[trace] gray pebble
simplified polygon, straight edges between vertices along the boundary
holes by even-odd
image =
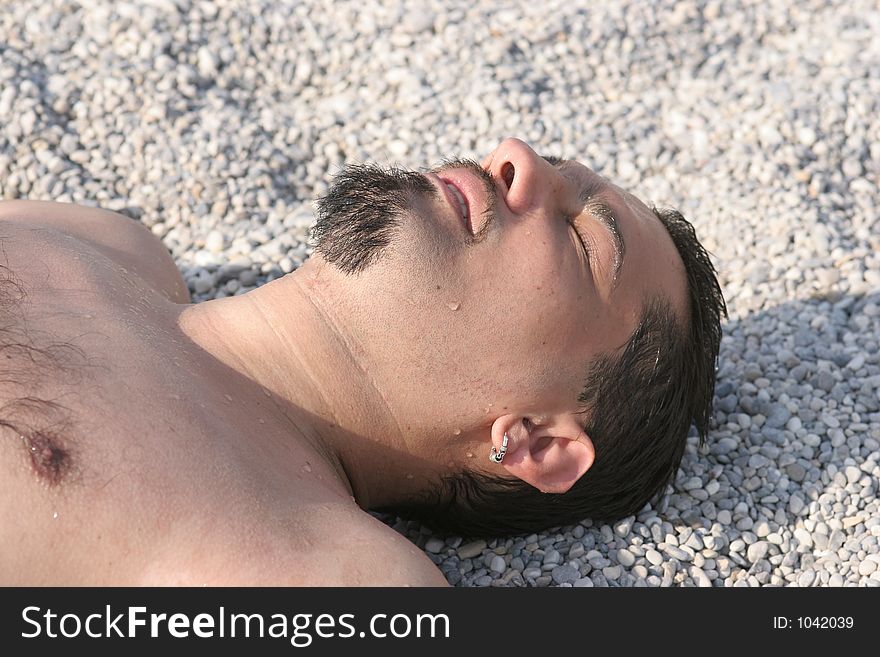
[[[784,427],[791,417],[791,415],[787,408],[781,405],[775,405],[771,411],[765,422],[766,426],[773,428],[779,429]]]
[[[835,384],[835,379],[828,371],[822,371],[817,374],[815,385],[822,390],[829,393]]]
[[[680,561],[691,561],[692,557],[688,552],[676,546],[668,544],[660,544],[660,549],[671,557]]]
[[[557,564],[561,562],[561,557],[559,553],[556,549],[550,549],[545,553],[543,561],[544,564]]]
[[[620,538],[626,538],[630,534],[635,518],[634,516],[630,516],[614,524],[613,532]]]
[[[205,272],[201,275],[196,277],[193,283],[193,289],[196,294],[205,294],[213,288],[215,284],[214,276],[207,272]]]
[[[556,567],[551,571],[551,575],[554,582],[558,584],[565,583],[572,583],[580,578],[580,574],[578,570],[568,565],[562,565]]]
[[[242,286],[247,287],[252,286],[256,284],[258,279],[258,274],[254,271],[249,269],[244,271],[243,271],[238,275],[238,279]]]
[[[726,413],[732,413],[736,409],[737,403],[737,399],[735,395],[729,394],[718,401],[716,405],[718,409]]]
[[[602,569],[602,573],[605,578],[609,580],[615,581],[619,579],[622,573],[622,569],[620,565],[613,565],[611,566],[607,566]]]
[[[572,544],[569,550],[568,555],[568,559],[577,559],[584,555],[585,551],[585,548],[583,544],[579,542]]]
[[[804,467],[797,463],[794,463],[786,467],[787,474],[791,480],[799,483],[803,482],[806,476],[806,471]]]
[[[470,559],[480,555],[487,546],[486,540],[476,540],[460,546],[457,551],[458,555],[460,559]]]
[[[500,556],[496,555],[492,559],[489,567],[491,571],[497,573],[503,573],[506,569],[506,564],[504,558]]]

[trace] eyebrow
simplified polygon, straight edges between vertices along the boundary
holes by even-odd
[[[613,292],[618,286],[626,249],[626,245],[619,227],[618,223],[610,206],[595,196],[597,189],[597,184],[588,184],[581,190],[579,201],[583,208],[588,212],[606,228],[612,237],[613,258],[611,291]],[[573,160],[549,156],[541,156],[554,167],[560,168]]]

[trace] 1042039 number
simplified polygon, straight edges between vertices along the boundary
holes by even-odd
[[[850,629],[854,626],[854,621],[852,617],[830,617],[818,616],[812,617],[808,616],[806,617],[797,617],[796,623],[800,629]]]

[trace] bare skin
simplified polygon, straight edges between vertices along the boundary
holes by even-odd
[[[296,428],[302,419],[288,419],[291,407],[191,343],[176,325],[189,299],[187,288],[166,250],[150,233],[127,218],[77,206],[31,202],[0,202],[0,231],[8,264],[27,295],[28,326],[80,347],[92,365],[79,368],[86,376],[76,387],[63,380],[44,381],[38,397],[62,401],[69,411],[71,431],[63,437],[73,467],[58,483],[51,483],[35,471],[16,435],[4,428],[0,445],[0,582],[7,585],[77,584],[188,585],[446,585],[446,580],[418,548],[359,508],[336,464]],[[23,393],[4,384],[1,400],[6,403]]]
[[[445,585],[445,579],[421,551],[363,510],[392,503],[463,467],[516,477],[544,491],[564,492],[591,466],[594,454],[577,399],[586,365],[597,354],[625,344],[645,295],[664,294],[678,310],[684,307],[684,270],[669,236],[643,203],[605,182],[599,186],[626,239],[626,260],[612,286],[609,232],[582,209],[583,190],[602,181],[582,165],[551,166],[518,140],[506,140],[483,164],[493,180],[498,209],[484,240],[474,244],[448,196],[421,200],[401,225],[384,258],[358,276],[346,276],[316,254],[295,272],[241,296],[192,305],[177,267],[161,243],[137,222],[107,212],[68,205],[30,202],[0,203],[0,236],[12,270],[27,293],[27,324],[84,351],[83,380],[75,385],[64,376],[43,377],[38,397],[61,399],[70,412],[66,444],[73,465],[60,483],[49,483],[14,432],[0,428],[0,528],[0,583],[407,585]],[[488,192],[463,172],[442,173],[463,191],[476,219]],[[499,448],[505,432],[509,435],[508,455],[500,466],[486,460],[490,445]],[[14,385],[0,382],[0,403],[27,394]],[[587,259],[580,239],[592,245]]]

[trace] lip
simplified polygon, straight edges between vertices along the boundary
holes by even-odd
[[[460,207],[458,201],[446,184],[454,185],[462,195],[468,208],[468,213],[472,218],[472,206],[465,191],[457,184],[452,180],[430,173],[426,175],[439,187],[459,222],[469,233],[473,234],[473,227],[470,218],[465,220],[460,211]]]
[[[487,219],[486,209],[490,206],[490,200],[484,181],[470,170],[462,168],[441,171],[441,180],[455,186],[463,196],[468,207],[470,216],[469,229],[473,236],[478,235],[483,228]]]

